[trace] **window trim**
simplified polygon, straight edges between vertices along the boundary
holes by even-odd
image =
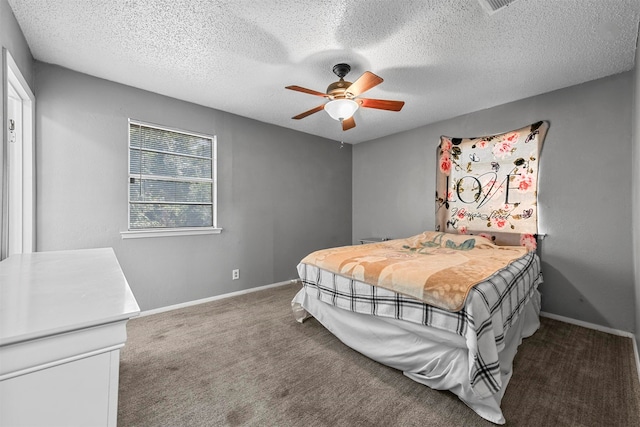
[[[194,228],[188,227],[183,228],[148,229],[142,229],[131,231],[121,231],[120,234],[122,239],[144,238],[158,237],[181,236],[206,235],[209,234],[220,234],[223,228],[211,227],[198,227]]]
[[[212,143],[212,151],[211,155],[212,169],[211,173],[212,193],[212,220],[213,226],[209,227],[190,227],[130,229],[130,208],[131,202],[128,186],[127,189],[127,231],[120,231],[121,239],[156,237],[179,236],[187,236],[213,234],[220,234],[222,230],[218,225],[217,208],[218,210],[217,195],[217,136],[194,132],[129,118],[127,124],[127,153],[128,151],[127,184],[131,175],[130,169],[131,165],[131,124],[149,127],[161,130],[189,135],[201,138],[211,139]]]

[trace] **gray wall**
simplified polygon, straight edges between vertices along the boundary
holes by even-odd
[[[5,98],[5,77],[6,61],[5,56],[7,51],[10,53],[33,92],[33,58],[22,32],[9,5],[6,0],[0,0],[0,46],[2,49],[2,57],[0,67],[0,115],[3,124],[8,122],[5,114],[7,102]],[[2,134],[0,138],[2,144],[0,147],[0,242],[3,241],[2,237],[6,230],[7,225],[6,220],[6,205],[3,205],[6,193],[6,172],[5,161],[7,142],[7,130],[6,126],[2,126]],[[0,253],[4,253],[1,249]]]
[[[636,343],[638,346],[638,352],[640,355],[640,67],[637,66],[640,64],[640,49],[636,49],[635,68],[633,74],[634,77],[635,91],[633,115],[633,164],[633,219],[634,258],[635,274],[635,283],[636,323]]]
[[[353,153],[353,241],[369,236],[403,237],[434,229],[435,151],[441,135],[466,137],[492,134],[519,128],[539,120],[549,120],[550,128],[541,154],[539,187],[540,231],[549,234],[540,246],[545,282],[541,287],[544,311],[571,318],[626,331],[635,331],[634,264],[632,250],[632,101],[633,73],[629,72],[466,115],[381,139],[355,145]]]
[[[102,247],[113,247],[141,308],[146,310],[296,278],[296,264],[309,252],[315,249],[351,243],[351,145],[340,149],[338,143],[110,82],[55,66],[36,62],[38,196],[37,201],[38,248],[42,251]],[[128,118],[214,135],[218,138],[218,221],[223,230],[219,235],[133,239],[121,240],[120,232],[127,228],[128,154]],[[231,270],[240,268],[240,281],[231,281]]]

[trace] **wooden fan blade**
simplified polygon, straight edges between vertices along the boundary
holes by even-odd
[[[357,100],[360,103],[361,107],[378,109],[392,111],[400,111],[404,105],[404,101],[385,100],[361,98]]]
[[[350,117],[350,118],[343,120],[342,123],[343,131],[346,131],[355,127],[356,126],[355,121],[353,117]]]
[[[284,88],[288,89],[305,93],[317,96],[323,97],[327,97],[329,96],[325,93],[320,92],[295,85],[291,85]]]
[[[299,120],[324,109],[324,104],[322,104],[312,109],[302,113],[291,118],[294,119]]]
[[[361,76],[352,84],[348,87],[346,91],[351,94],[355,97],[362,93],[367,91],[383,82],[382,78],[368,71],[364,71],[366,72]]]

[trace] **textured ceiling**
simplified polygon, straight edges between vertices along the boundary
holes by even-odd
[[[486,108],[633,69],[640,14],[640,0],[518,0],[490,16],[477,0],[137,0],[8,0],[37,60],[269,123],[348,143],[362,142]],[[365,93],[365,97],[406,101],[400,113],[360,108],[354,116],[358,127],[345,132],[323,110],[300,121],[290,118],[324,102],[322,98],[283,89],[289,85],[299,85],[322,92],[337,78],[331,71],[334,64],[346,62],[353,68],[346,80],[353,81],[367,69],[383,78],[385,82]]]

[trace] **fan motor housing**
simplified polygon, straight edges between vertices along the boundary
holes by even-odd
[[[347,88],[352,85],[352,82],[346,81],[341,79],[341,80],[333,83],[328,86],[326,92],[330,97],[339,99],[340,98],[353,98],[347,96],[346,91]]]

